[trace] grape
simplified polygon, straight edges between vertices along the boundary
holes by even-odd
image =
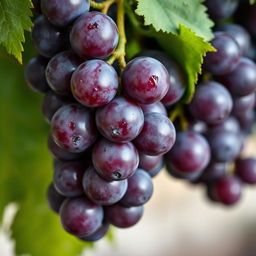
[[[43,100],[42,107],[42,112],[45,119],[48,123],[50,123],[53,116],[59,108],[66,104],[70,102],[71,100],[65,97],[58,95],[52,91],[48,91],[45,95]]]
[[[239,133],[240,131],[240,127],[239,123],[236,118],[235,118],[231,116],[230,117],[221,123],[216,125],[211,126],[210,129],[211,132],[221,131],[224,130],[233,133]]]
[[[221,76],[217,76],[216,79],[226,86],[231,93],[235,96],[244,96],[252,93],[256,91],[256,66],[254,62],[247,58],[241,58],[238,63],[238,64],[235,69],[231,72],[227,74]]]
[[[118,77],[116,72],[112,66],[101,60],[91,60],[85,62],[78,67],[72,76],[71,83],[72,92],[75,98],[82,104],[88,107],[97,107],[105,105],[111,101],[117,93],[118,85]]]
[[[246,113],[245,112],[249,111],[253,109],[255,104],[255,93],[252,93],[245,96],[239,97],[235,97],[233,100],[233,112],[232,110],[233,115],[238,116],[242,116]]]
[[[206,0],[205,3],[206,7],[208,8],[208,12],[210,16],[213,20],[217,20],[230,17],[236,10],[238,6],[239,1],[237,0]]]
[[[237,177],[233,176],[228,176],[230,177],[224,177],[218,180],[217,181],[214,185],[213,189],[213,193],[214,193],[217,200],[222,203],[226,205],[232,205],[238,202],[241,197],[242,193],[242,186],[241,182]]]
[[[221,162],[225,162],[232,161],[238,156],[241,150],[242,143],[239,134],[232,132],[223,130],[219,130],[217,131],[210,132],[207,136],[207,138],[211,148],[212,157],[213,157],[215,161]]]
[[[54,141],[52,137],[53,136],[49,136],[48,141],[48,148],[51,153],[53,156],[55,158],[59,160],[67,161],[71,160],[75,160],[81,157],[81,154],[77,153],[72,153],[65,150],[59,147]]]
[[[233,69],[234,70],[237,65],[241,55],[241,51],[235,39],[226,33],[222,32],[217,32],[213,34],[215,36],[211,43],[213,46],[217,51],[215,52],[208,52],[204,60],[204,67],[206,70],[214,75],[218,75],[230,73]]]
[[[118,36],[118,30],[116,25],[114,21],[108,16],[99,12],[93,11],[87,13],[79,18],[74,24],[70,33],[70,39],[71,45],[73,49],[76,53],[82,57],[87,58],[104,58],[111,54],[115,49],[117,45],[119,37]]]
[[[141,107],[144,114],[148,113],[152,113],[154,112],[162,114],[166,116],[167,116],[167,112],[165,107],[164,106],[161,102],[155,102],[151,104],[140,104],[140,108]]]
[[[194,120],[191,124],[190,122],[188,129],[189,127],[189,130],[196,132],[196,133],[205,134],[207,130],[207,126],[205,122],[198,120]]]
[[[127,228],[135,225],[139,221],[143,214],[144,207],[142,206],[125,207],[120,204],[116,204],[111,206],[105,207],[105,215],[108,221],[113,225],[117,227],[123,228]]]
[[[60,147],[70,152],[77,153],[82,152],[92,145],[96,139],[97,133],[92,114],[85,108],[77,104],[70,104],[62,107],[55,113],[51,121],[53,138],[56,144]]]
[[[34,26],[32,30],[32,40],[34,44],[34,46],[40,54],[41,55],[45,57],[50,58],[52,57],[59,52],[60,52],[68,48],[68,42],[66,32],[55,27],[47,21],[47,19],[43,16],[39,16],[34,22]]]
[[[123,197],[126,192],[128,183],[127,180],[113,181],[109,182],[105,180],[98,175],[96,171],[93,167],[89,167],[86,171],[83,178],[83,187],[85,192],[89,199],[98,204],[103,205],[111,205],[116,203]]]
[[[75,70],[82,62],[82,60],[75,55],[72,51],[64,51],[54,56],[49,62],[46,69],[46,78],[48,82],[50,87],[56,92],[60,94],[67,95],[71,94],[71,86],[70,88],[71,78],[72,74]]]
[[[253,37],[256,37],[256,17],[255,19],[256,15],[256,5],[251,5],[253,6],[250,6],[249,10],[246,14],[247,21],[246,22],[247,27],[249,31]]]
[[[140,168],[148,172],[149,172],[157,167],[158,167],[162,160],[162,156],[152,156],[144,154],[140,152],[139,153],[139,168]]]
[[[134,175],[128,179],[128,187],[126,192],[124,196],[120,202],[126,206],[137,206],[142,205],[149,201],[153,193],[153,184],[150,176],[148,173],[141,169],[137,169]]]
[[[98,129],[104,137],[111,141],[115,142],[130,141],[137,137],[141,131],[144,123],[144,116],[142,110],[138,104],[132,100],[121,97],[116,98],[107,105],[97,111],[96,116],[96,122]]]
[[[163,158],[160,163],[153,169],[149,171],[146,172],[152,177],[150,178],[153,178],[158,175],[164,166],[164,163]]]
[[[54,175],[53,179],[55,188],[59,193],[67,197],[74,197],[78,196],[83,195],[83,191],[82,180],[86,167],[81,164],[82,163],[76,162],[57,162],[54,169]]]
[[[40,1],[42,0],[32,0],[33,6],[33,10],[32,8],[33,13],[40,14],[41,12]]]
[[[202,171],[208,164],[210,159],[210,148],[205,138],[201,135],[195,132],[191,131],[187,131],[185,132],[181,132],[177,134],[176,141],[173,148],[168,152],[166,156],[166,160],[174,170],[183,173],[193,173]]]
[[[243,159],[238,159],[235,164],[235,172],[238,177],[245,183],[250,184],[256,184],[256,159],[254,158],[247,158]]]
[[[242,25],[234,24],[223,24],[217,27],[217,31],[221,31],[226,33],[233,37],[235,39],[239,46],[243,55],[246,55],[249,49],[250,45],[250,36],[246,29],[241,26]]]
[[[132,98],[142,104],[150,104],[157,101],[161,100],[166,94],[169,88],[170,84],[170,78],[168,72],[164,66],[158,60],[148,57],[137,57],[129,62],[123,72],[122,77],[122,84],[126,93]]]
[[[88,236],[82,237],[80,237],[81,240],[87,242],[95,242],[101,239],[107,234],[109,230],[109,226],[110,226],[108,222],[103,222],[103,223],[95,232]]]
[[[60,209],[61,205],[66,198],[62,195],[57,192],[53,185],[54,184],[50,184],[47,191],[47,201],[49,206],[54,212],[58,213]]]
[[[213,81],[208,82],[204,83],[197,86],[195,93],[189,107],[192,114],[195,118],[203,121],[209,124],[217,124],[223,122],[229,115],[232,109],[233,105],[231,96],[227,90],[220,84]]]
[[[88,0],[41,0],[41,8],[44,15],[48,18],[51,23],[57,26],[64,27],[68,25],[78,17],[82,14],[88,11],[89,11],[90,5],[90,1]]]
[[[85,197],[75,198],[67,199],[62,205],[60,211],[60,217],[61,223],[65,230],[71,234],[81,237],[87,236],[92,234],[101,226],[103,219],[103,211],[102,207],[92,202]]]
[[[44,93],[48,91],[49,89],[45,76],[45,71],[48,61],[47,59],[41,56],[38,56],[31,59],[30,60],[26,66],[25,72],[25,76],[27,84],[28,84],[33,91],[40,93]]]
[[[144,125],[142,130],[138,137],[133,141],[136,146],[142,153],[150,155],[159,155],[164,154],[169,151],[172,147],[175,141],[176,135],[175,129],[171,121],[165,116],[161,114],[157,113],[146,113],[145,118]]]
[[[252,131],[252,129],[254,124],[255,118],[255,114],[253,110],[248,110],[250,111],[247,111],[242,115],[238,117],[237,118],[241,127],[242,131],[247,133],[251,133]]]
[[[100,176],[107,180],[122,180],[127,178],[133,175],[137,168],[139,163],[139,158],[137,150],[131,142],[126,142],[116,143],[110,142],[102,138],[98,143],[96,143],[93,149],[92,158],[93,163],[96,170]]]

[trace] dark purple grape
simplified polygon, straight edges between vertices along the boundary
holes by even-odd
[[[126,192],[124,196],[120,202],[126,206],[136,206],[143,205],[150,200],[151,197],[153,193],[153,184],[150,176],[148,173],[141,169],[137,169],[134,175],[128,179],[128,187]]]
[[[241,138],[238,133],[236,133],[224,130],[216,130],[218,131],[213,131],[208,133],[207,137],[209,144],[210,144],[212,156],[215,161],[220,162],[224,162],[233,161],[239,154],[241,150],[242,143]]]
[[[236,116],[243,116],[246,112],[251,110],[254,108],[255,104],[255,93],[252,93],[245,96],[239,97],[237,97],[233,98],[233,109],[232,114]]]
[[[165,159],[175,171],[178,171],[182,173],[193,173],[202,171],[208,164],[210,159],[210,148],[205,138],[201,135],[195,132],[191,131],[187,131],[185,132],[181,132],[177,134],[176,142],[171,150],[167,154]]]
[[[52,91],[50,90],[45,94],[42,105],[42,112],[45,119],[48,123],[50,123],[53,116],[59,108],[68,103],[70,103],[71,100],[65,97],[58,95]]]
[[[71,51],[64,51],[54,56],[49,62],[46,69],[46,78],[48,83],[51,88],[51,89],[60,94],[67,95],[71,94],[71,78],[72,74],[75,70],[82,62],[82,60],[78,57]]]
[[[62,148],[70,152],[77,153],[82,152],[92,145],[96,139],[97,135],[97,131],[95,125],[93,116],[91,112],[85,108],[77,104],[70,104],[62,107],[55,113],[53,117],[51,122],[52,126],[52,132],[53,138],[56,144]]]
[[[233,96],[244,96],[255,92],[256,90],[256,66],[254,62],[247,58],[241,58],[238,63],[238,64],[235,69],[231,72],[227,74],[220,76],[216,77],[216,79],[226,86]]]
[[[85,193],[88,197],[91,200],[96,203],[100,205],[112,205],[116,203],[123,197],[126,192],[127,188],[127,183],[128,185],[127,179],[118,181],[111,181],[109,182],[105,180],[98,175],[96,171],[93,167],[89,167],[86,171],[83,178],[83,186]]]
[[[245,183],[250,184],[256,184],[256,159],[254,158],[246,158],[242,159],[238,159],[235,164],[235,172],[238,177]]]
[[[98,109],[96,116],[96,123],[99,130],[104,137],[111,141],[115,142],[130,141],[134,139],[138,136],[142,129],[144,122],[144,116],[142,110],[139,105],[135,102],[126,98],[120,97],[116,98],[107,105],[102,108]]]
[[[85,166],[79,162],[57,162],[54,169],[54,175],[53,180],[55,188],[59,193],[67,197],[74,197],[83,195],[83,190],[82,181],[86,166]]]
[[[111,101],[115,96],[117,92],[118,86],[118,78],[117,74],[115,70],[112,66],[101,60],[90,60],[81,64],[72,75],[71,84],[72,93],[77,100],[82,104],[88,107],[97,107],[105,105]]]
[[[138,223],[138,222],[141,218],[143,214],[144,207],[142,206],[124,207],[124,206],[120,204],[116,204],[111,206],[105,207],[105,215],[108,221],[113,225],[117,227],[123,228],[127,228],[133,226]]]
[[[49,60],[41,56],[36,56],[38,57],[34,57],[31,59],[30,60],[26,66],[25,71],[25,75],[26,81],[31,89],[36,92],[39,93],[44,93],[48,91],[49,89],[45,76],[45,71],[48,61]]]
[[[39,53],[41,55],[45,57],[50,58],[52,57],[59,52],[60,52],[68,48],[68,43],[67,36],[66,32],[59,29],[50,24],[44,16],[39,16],[34,22],[34,26],[32,30],[32,40],[34,44],[35,47]]]
[[[41,0],[41,9],[43,14],[48,18],[50,22],[56,26],[64,27],[68,25],[73,22],[76,18],[88,11],[89,11],[90,5],[90,1],[88,0]]]
[[[225,18],[229,18],[236,10],[238,6],[239,1],[237,0],[206,0],[205,3],[206,7],[208,8],[208,12],[211,18],[216,21],[217,20]]]
[[[75,160],[81,157],[81,154],[79,153],[72,153],[65,150],[59,147],[54,141],[51,135],[50,135],[48,139],[48,148],[51,153],[53,156],[55,158],[59,160],[66,161]]]
[[[102,225],[103,217],[103,208],[100,206],[92,202],[85,197],[75,198],[67,199],[62,205],[60,211],[60,217],[61,223],[65,230],[69,233],[76,236],[82,237],[87,236],[92,234]]]
[[[249,31],[253,37],[256,37],[256,6],[255,4],[251,6],[250,6],[249,10],[246,14],[246,25]]]
[[[228,34],[234,38],[238,44],[241,50],[242,54],[242,55],[246,55],[249,49],[250,45],[250,36],[246,29],[240,25],[236,24],[223,24],[219,26],[218,26],[216,30],[224,32]]]
[[[123,72],[122,77],[122,84],[126,93],[132,98],[142,104],[150,104],[160,100],[165,96],[170,86],[170,78],[168,72],[161,62],[155,59],[148,57],[137,57],[129,62]]]
[[[188,129],[197,133],[204,134],[205,134],[207,130],[207,126],[205,122],[198,120],[196,120],[191,123],[189,125]]]
[[[214,75],[218,75],[230,73],[231,71],[235,69],[241,56],[241,51],[237,43],[234,38],[227,34],[223,32],[217,32],[213,34],[215,36],[211,43],[213,46],[217,51],[215,52],[208,52],[204,60],[204,67],[206,70]]]
[[[169,151],[172,147],[175,141],[176,135],[175,129],[171,121],[165,116],[161,114],[157,113],[146,113],[145,118],[144,125],[142,130],[138,137],[133,141],[136,146],[142,153],[150,155],[160,155],[164,154]]]
[[[47,200],[48,204],[52,211],[59,213],[59,212],[61,205],[66,198],[67,197],[65,197],[57,192],[53,185],[54,184],[50,184],[47,191]]]
[[[93,149],[92,158],[93,163],[96,170],[100,176],[107,180],[113,181],[114,180],[121,180],[126,179],[134,174],[138,166],[139,162],[139,156],[137,150],[131,142],[127,142],[115,143],[103,139],[96,143]]]
[[[250,111],[247,111],[242,115],[238,117],[237,118],[239,122],[241,128],[243,132],[250,133],[252,132],[253,127],[255,119],[255,112],[252,110],[248,110]]]
[[[153,112],[162,114],[166,116],[167,116],[167,111],[164,105],[159,101],[157,102],[155,102],[151,104],[140,104],[140,108],[141,107],[144,114],[149,113],[153,113]]]
[[[211,126],[209,130],[212,132],[220,131],[224,130],[233,133],[239,133],[240,131],[240,126],[238,120],[232,116],[231,116],[223,122],[219,124]]]
[[[109,230],[109,226],[110,226],[108,222],[103,222],[103,223],[95,232],[88,236],[83,237],[79,237],[82,241],[89,242],[95,242],[101,239],[107,234]]]
[[[149,171],[146,172],[152,177],[150,178],[153,178],[159,174],[163,168],[164,167],[164,163],[163,158],[160,163],[153,169]]]
[[[144,154],[140,152],[139,153],[139,168],[140,168],[148,172],[156,168],[160,164],[162,160],[162,156],[152,156]]]
[[[117,26],[113,20],[108,16],[99,12],[93,11],[87,13],[79,18],[74,24],[70,34],[70,39],[71,45],[73,49],[76,53],[82,57],[89,58],[104,58],[110,55],[115,49],[117,45],[119,39]]]
[[[216,199],[220,202],[226,205],[232,205],[238,202],[241,197],[242,193],[242,184],[240,180],[236,177],[234,176],[230,176],[228,177],[222,177],[221,179],[217,180],[215,184],[213,186],[213,192],[215,196]]]
[[[229,115],[232,109],[233,104],[231,96],[227,89],[220,84],[213,81],[210,81],[205,83],[201,84],[196,88],[195,93],[189,107],[192,114],[195,118],[203,121],[207,123],[212,125],[220,123],[224,121]]]
[[[32,0],[33,7],[32,11],[34,12],[32,13],[39,14],[41,13],[41,9],[40,4],[41,0]]]
[[[205,169],[199,179],[202,182],[209,183],[217,180],[225,176],[226,170],[227,168],[226,163],[218,162],[211,162]]]

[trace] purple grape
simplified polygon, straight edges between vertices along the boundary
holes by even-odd
[[[48,148],[51,153],[53,156],[55,158],[59,160],[66,161],[75,160],[81,157],[81,154],[77,153],[72,153],[65,150],[59,147],[54,141],[51,135],[48,138]]]
[[[77,104],[70,104],[62,107],[55,113],[53,117],[51,122],[52,126],[52,132],[53,138],[56,144],[60,147],[70,152],[77,153],[82,152],[92,145],[96,139],[97,135],[96,126],[95,128],[94,120],[93,116],[91,112],[85,108]]]
[[[164,167],[164,163],[163,158],[160,163],[153,169],[149,171],[146,172],[152,177],[150,178],[153,178],[159,174],[163,168]]]
[[[53,185],[54,184],[50,184],[47,191],[47,201],[49,206],[54,212],[59,213],[59,212],[61,205],[66,198],[62,195],[57,192]]]
[[[172,147],[175,141],[176,135],[175,129],[171,121],[165,116],[161,114],[157,113],[146,113],[145,118],[144,125],[142,130],[138,137],[133,141],[136,146],[142,153],[150,155],[160,155],[164,154],[169,151]]]
[[[164,105],[160,102],[155,102],[151,104],[140,104],[140,108],[141,107],[144,114],[149,113],[153,113],[153,112],[162,114],[166,116],[167,116],[167,111]]]
[[[33,6],[33,10],[32,8],[33,13],[38,14],[42,13],[41,12],[41,9],[40,4],[41,0],[32,0]]]
[[[108,222],[103,222],[103,223],[95,232],[88,236],[78,238],[81,239],[82,241],[89,242],[95,242],[101,239],[107,234],[109,230],[109,226],[110,226]]]
[[[103,217],[103,208],[100,206],[92,202],[85,197],[75,198],[67,199],[62,205],[60,211],[60,217],[61,223],[65,230],[69,233],[76,236],[82,237],[87,236],[92,234],[102,225]]]
[[[116,204],[111,206],[105,207],[105,215],[108,221],[113,225],[120,228],[127,228],[133,226],[138,223],[138,222],[141,218],[143,214],[144,207],[142,206],[124,207],[124,206],[120,204]]]
[[[223,122],[219,124],[211,126],[210,129],[211,132],[221,131],[224,130],[233,133],[239,133],[240,131],[240,127],[239,123],[235,117],[231,116]]]
[[[38,56],[31,59],[30,60],[26,66],[25,71],[25,75],[26,81],[31,89],[36,92],[39,93],[44,93],[48,91],[49,89],[45,76],[45,71],[48,61],[49,60],[41,56]]]
[[[70,39],[71,45],[73,49],[76,53],[82,57],[87,58],[104,58],[110,55],[115,49],[117,45],[119,39],[117,26],[113,20],[108,16],[99,12],[93,11],[87,13],[79,18],[74,24],[70,34]]]
[[[144,116],[142,110],[139,105],[135,102],[126,98],[120,97],[116,98],[107,105],[97,111],[96,116],[96,123],[99,130],[104,137],[111,141],[115,142],[130,141],[134,139],[138,136],[142,129],[144,122]]]
[[[115,96],[117,92],[118,86],[118,77],[116,72],[114,68],[105,62],[101,60],[90,60],[81,64],[72,75],[71,84],[72,93],[77,100],[82,104],[88,107],[97,107],[105,105],[111,101]]]
[[[238,63],[238,64],[235,69],[231,72],[227,74],[220,76],[216,77],[216,79],[226,86],[233,96],[244,96],[255,92],[256,90],[256,66],[254,62],[247,58],[241,58]]]
[[[229,92],[220,84],[213,81],[208,82],[204,83],[197,86],[195,93],[189,107],[192,114],[195,118],[205,122],[212,125],[220,123],[227,119],[232,109],[233,104],[231,96]]]
[[[246,29],[240,25],[236,24],[223,24],[217,27],[217,31],[221,31],[226,33],[233,37],[236,41],[240,48],[242,53],[242,55],[246,55],[249,49],[250,45],[250,36]]]
[[[148,172],[149,172],[157,167],[158,167],[162,160],[162,156],[152,156],[144,154],[140,152],[139,153],[139,168],[140,168]]]
[[[57,162],[57,164],[55,164],[53,181],[54,183],[55,189],[61,194],[67,197],[74,197],[83,195],[83,190],[82,181],[86,166],[84,166],[79,162]]]
[[[226,205],[232,205],[238,202],[241,197],[242,193],[242,186],[241,182],[237,177],[233,176],[228,176],[230,177],[222,177],[221,179],[217,180],[215,184],[213,186],[213,192],[215,196],[216,199],[220,202]]]
[[[248,110],[250,111],[247,111],[242,115],[238,117],[237,118],[239,122],[241,128],[243,132],[250,133],[252,132],[253,127],[255,119],[255,112],[252,110]]]
[[[129,177],[133,175],[137,168],[139,163],[139,156],[137,150],[131,142],[126,142],[116,143],[110,142],[102,138],[98,143],[96,143],[93,149],[92,158],[93,163],[95,168],[99,175],[105,179],[110,181],[127,179]]]
[[[32,40],[36,49],[39,53],[41,55],[45,57],[50,58],[52,57],[59,52],[60,52],[68,48],[68,43],[67,36],[66,32],[55,27],[47,21],[47,19],[43,16],[39,16],[34,22],[34,26],[32,30]]]
[[[161,62],[155,59],[148,57],[137,57],[129,62],[123,72],[122,77],[122,84],[126,93],[132,98],[142,104],[150,104],[160,100],[165,96],[170,86],[170,78],[168,72]]]
[[[88,0],[41,0],[41,5],[42,13],[48,18],[50,22],[56,26],[64,27],[70,24],[71,23],[78,17],[89,10],[90,6],[90,1]]]
[[[123,197],[126,192],[128,183],[127,179],[118,181],[111,181],[109,182],[105,180],[98,175],[96,171],[93,167],[89,167],[86,171],[83,178],[83,186],[85,193],[88,197],[91,200],[96,203],[100,205],[112,205],[116,203]]]
[[[124,196],[120,202],[126,206],[136,206],[143,205],[150,200],[151,197],[153,193],[153,184],[150,176],[148,173],[141,169],[137,169],[134,175],[128,179],[128,187],[126,192]]]
[[[252,93],[245,96],[239,97],[237,97],[233,98],[233,112],[232,110],[233,115],[238,116],[243,116],[246,112],[251,110],[254,108],[255,102],[255,93]]]
[[[198,120],[194,120],[191,124],[190,122],[188,129],[189,127],[189,130],[196,132],[196,133],[205,134],[207,130],[207,126],[205,122]]]
[[[238,6],[239,1],[237,0],[206,0],[205,3],[206,7],[208,8],[208,12],[211,18],[216,21],[217,20],[225,18],[229,18],[236,10]]]
[[[65,95],[69,95],[71,92],[71,78],[72,74],[75,70],[82,62],[82,60],[75,55],[72,51],[64,51],[54,56],[49,62],[46,69],[46,78],[51,89],[55,91],[57,93]]]
[[[208,52],[204,60],[204,67],[206,70],[214,75],[220,75],[229,73],[233,70],[235,69],[241,56],[241,51],[235,39],[226,33],[222,32],[218,32],[214,33],[215,38],[210,42],[217,51],[215,52]]]
[[[42,112],[45,119],[48,123],[50,123],[53,116],[59,108],[68,103],[70,103],[71,100],[65,97],[58,95],[52,91],[50,90],[45,94],[42,105]]]
[[[227,165],[226,167],[226,163],[216,162],[211,162],[205,169],[199,179],[202,182],[209,183],[217,180],[225,176]]]
[[[238,177],[245,183],[253,185],[254,184],[256,184],[256,159],[254,158],[246,158],[244,159],[238,159],[235,164],[235,172]]]
[[[176,141],[173,148],[168,152],[166,156],[166,160],[174,170],[183,173],[193,173],[202,171],[208,164],[210,159],[210,149],[209,145],[206,140],[203,136],[195,132],[191,131],[187,131],[185,132],[181,132],[177,134]]]

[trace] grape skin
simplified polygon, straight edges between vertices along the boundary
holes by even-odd
[[[240,127],[238,120],[235,117],[231,116],[230,117],[221,123],[216,125],[210,126],[209,129],[210,132],[222,131],[223,130],[233,133],[240,133],[241,130]]]
[[[103,223],[95,232],[88,236],[83,237],[79,237],[82,241],[89,242],[95,242],[101,239],[108,233],[109,229],[110,226],[108,222],[103,222]]]
[[[239,97],[237,97],[233,98],[233,107],[232,114],[239,117],[239,116],[243,116],[246,112],[251,110],[254,108],[255,104],[255,93],[252,93],[245,96]]]
[[[149,113],[153,113],[153,112],[162,114],[166,116],[167,116],[167,111],[164,105],[159,101],[157,102],[155,102],[151,104],[140,104],[140,106],[144,114]]]
[[[238,159],[235,164],[235,173],[244,183],[249,184],[251,185],[256,184],[256,159],[254,158],[246,158],[242,159]]]
[[[61,205],[66,198],[67,197],[65,197],[57,192],[53,185],[54,184],[50,184],[47,191],[47,201],[49,206],[54,212],[59,213],[59,212]]]
[[[162,156],[152,156],[144,154],[140,152],[139,153],[139,168],[140,168],[148,172],[149,172],[153,170],[158,167],[161,162],[162,162]]]

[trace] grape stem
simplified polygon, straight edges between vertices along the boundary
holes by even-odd
[[[97,2],[91,0],[90,3],[90,5],[92,8],[101,10],[102,13],[107,14],[108,11],[112,4],[113,4],[118,0],[107,0],[101,3],[97,3]]]
[[[181,104],[177,104],[174,109],[173,112],[172,110],[169,116],[169,118],[173,123],[178,117],[180,122],[181,128],[181,130],[186,131],[188,127],[188,123],[185,116],[183,106]]]

